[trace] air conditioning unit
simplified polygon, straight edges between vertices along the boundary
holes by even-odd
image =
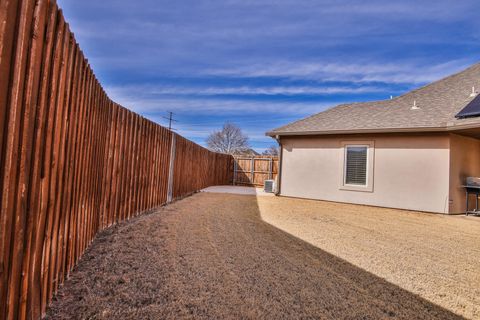
[[[264,191],[267,193],[274,193],[275,191],[275,180],[265,180],[264,183]]]

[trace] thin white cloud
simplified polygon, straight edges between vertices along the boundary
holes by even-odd
[[[209,70],[208,73],[215,75],[238,77],[284,77],[298,79],[313,79],[325,81],[338,81],[358,83],[379,82],[394,84],[421,84],[437,80],[454,72],[460,71],[470,65],[471,62],[464,59],[431,65],[413,63],[406,63],[402,64],[392,63],[367,62],[363,63],[345,63],[303,62],[286,61],[278,63],[255,65],[257,64],[248,65],[226,69]]]
[[[215,115],[228,114],[237,114],[242,113],[249,114],[261,112],[276,114],[290,114],[305,115],[321,111],[328,107],[338,104],[338,102],[294,102],[256,101],[252,101],[229,99],[204,99],[196,97],[183,98],[145,97],[138,97],[109,92],[113,100],[136,112],[146,115],[173,110],[180,113],[197,114],[215,112]]]
[[[384,91],[380,87],[368,86],[360,87],[336,86],[330,87],[298,86],[291,86],[253,87],[249,86],[229,87],[180,87],[171,86],[165,87],[158,85],[147,84],[143,85],[106,86],[105,90],[113,100],[137,112],[147,115],[173,110],[182,113],[204,114],[214,112],[215,115],[241,113],[251,114],[260,113],[267,113],[276,114],[273,118],[277,118],[281,115],[306,115],[321,111],[327,108],[348,101],[335,99],[335,94],[353,94],[376,93]],[[272,100],[244,99],[253,95],[284,95],[288,97],[298,95],[333,95],[326,101],[307,101],[287,99]],[[222,95],[226,96],[220,99],[216,97]],[[386,93],[385,98],[391,93]]]
[[[166,86],[150,84],[144,85],[132,85],[109,87],[108,90],[115,93],[123,92],[127,92],[131,95],[135,94],[146,95],[201,95],[205,96],[226,95],[306,95],[321,95],[344,94],[357,94],[385,92],[386,88],[375,86],[363,86],[359,87],[349,86],[328,86],[324,85],[312,86],[259,86],[255,87],[251,86],[221,87],[200,87]]]
[[[232,118],[240,114],[258,115],[264,113],[268,118],[288,116],[300,118],[339,103],[347,96],[352,95],[352,100],[399,94],[398,90],[431,82],[467,67],[478,58],[471,53],[478,51],[480,23],[476,16],[480,8],[478,0],[413,0],[395,1],[373,0],[229,0],[219,1],[205,0],[177,1],[143,0],[132,1],[118,0],[59,0],[68,21],[98,77],[114,100],[151,118],[169,109],[181,113]],[[204,135],[211,125],[188,127],[192,134]],[[234,81],[204,83],[212,76],[230,78]],[[314,101],[305,101],[300,95],[318,95]],[[176,82],[176,78],[188,78],[191,86]],[[328,81],[338,82],[342,85],[312,85]],[[149,85],[135,87],[136,83],[152,82]],[[300,83],[308,85],[289,85],[293,83]],[[254,95],[262,95],[260,100]]]

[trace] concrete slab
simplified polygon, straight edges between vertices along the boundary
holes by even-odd
[[[214,193],[220,193],[239,194],[246,195],[267,196],[274,196],[274,194],[272,193],[267,193],[261,188],[250,187],[240,186],[235,186],[225,185],[223,186],[214,186],[203,189],[201,192]]]

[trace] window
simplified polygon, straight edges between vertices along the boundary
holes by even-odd
[[[375,141],[354,141],[342,141],[341,144],[342,151],[340,160],[343,165],[343,169],[339,175],[340,189],[348,191],[369,192],[374,192],[374,177]]]
[[[368,150],[368,146],[358,146],[346,146],[345,165],[345,171],[344,176],[346,185],[350,185],[367,186],[367,172]]]

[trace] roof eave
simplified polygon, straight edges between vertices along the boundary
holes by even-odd
[[[274,137],[277,136],[295,136],[318,135],[328,135],[351,134],[357,134],[380,133],[393,133],[410,132],[445,131],[446,127],[441,127],[439,128],[393,128],[371,129],[366,129],[344,130],[339,130],[317,131],[298,131],[268,132],[265,134],[268,136]]]
[[[391,128],[369,129],[340,130],[316,131],[271,131],[266,133],[266,135],[274,138],[278,136],[293,136],[326,135],[353,134],[360,134],[383,133],[394,133],[437,132],[450,132],[460,130],[471,129],[476,128],[480,128],[480,123],[475,123],[473,124],[464,124],[452,125],[437,127],[424,127],[402,128]]]

